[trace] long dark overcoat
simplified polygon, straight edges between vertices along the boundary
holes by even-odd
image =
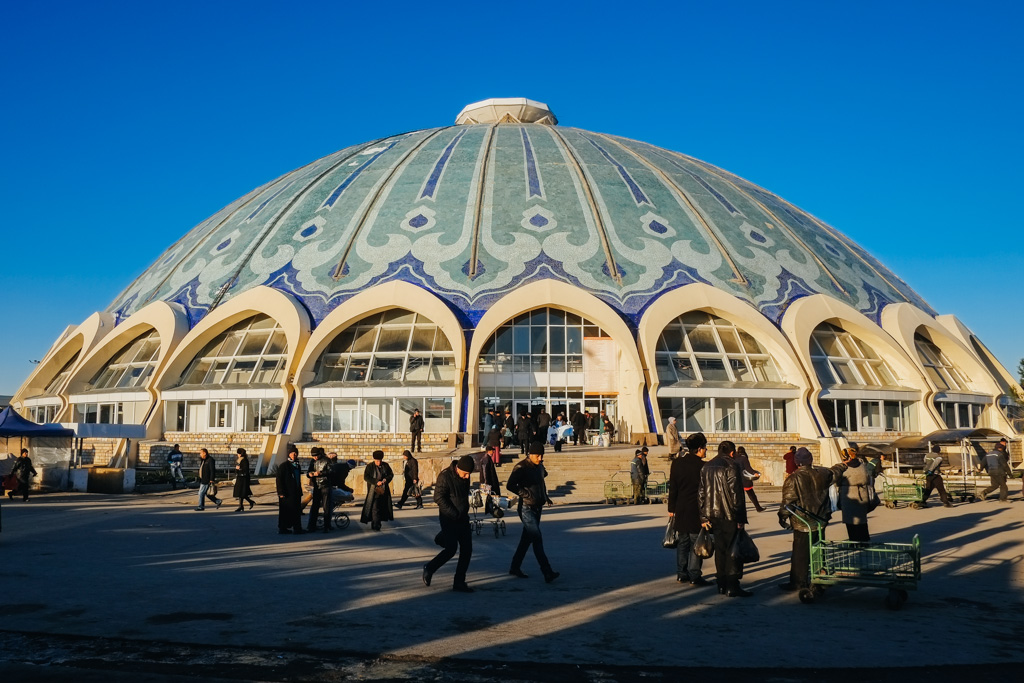
[[[371,513],[373,505],[380,501],[382,508],[380,517],[381,521],[390,521],[394,520],[390,483],[393,479],[394,475],[388,463],[382,461],[380,467],[383,474],[383,478],[377,472],[377,466],[371,461],[364,470],[364,480],[367,486],[367,493],[361,513],[360,522],[365,524],[372,521]],[[382,478],[385,479],[384,493],[379,496],[375,492],[376,481]]]
[[[235,478],[232,497],[237,498],[248,498],[252,496],[251,486],[251,478],[249,460],[247,456],[242,456],[236,466]]]

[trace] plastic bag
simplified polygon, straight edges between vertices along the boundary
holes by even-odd
[[[713,557],[714,551],[714,540],[713,535],[707,528],[702,528],[697,537],[693,550],[694,553],[697,557],[705,559]]]
[[[675,528],[674,523],[674,518],[670,517],[666,526],[663,540],[662,547],[668,549],[673,549],[677,547],[679,540],[679,534]]]
[[[730,554],[737,562],[746,563],[751,563],[759,561],[760,557],[759,552],[752,539],[745,529],[741,529],[735,536],[730,548]]]
[[[832,513],[840,510],[839,495],[838,486],[834,483],[830,485],[828,490]]]

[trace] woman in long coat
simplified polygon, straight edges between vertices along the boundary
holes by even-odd
[[[367,486],[367,493],[360,519],[361,523],[371,523],[372,530],[381,531],[381,522],[394,520],[390,487],[390,483],[394,477],[391,467],[383,461],[384,454],[382,450],[373,451],[373,461],[364,468],[364,480]],[[378,486],[382,489],[381,493],[375,492]]]
[[[243,511],[243,501],[248,501],[250,511],[254,506],[254,502],[250,485],[251,481],[249,462],[245,448],[238,448],[236,452],[237,456],[235,468],[235,477],[233,491],[233,497],[238,500],[238,506],[234,511]]]
[[[857,450],[851,447],[846,450],[846,463],[848,467],[841,475],[838,482],[839,497],[839,506],[844,523],[847,528],[849,541],[870,542],[867,516],[877,505],[877,497],[872,467],[858,456]]]

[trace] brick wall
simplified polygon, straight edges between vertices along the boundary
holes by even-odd
[[[260,455],[265,449],[270,435],[261,433],[200,433],[166,432],[164,441],[139,441],[138,467],[166,467],[166,459],[174,444],[178,444],[184,456],[184,469],[197,469],[199,465],[199,448],[206,448],[215,461],[219,472],[234,468],[236,449],[242,447],[249,453],[250,463],[254,466]]]
[[[369,459],[374,450],[383,450],[387,459],[400,459],[401,452],[409,448],[411,440],[407,434],[376,433],[371,432],[316,432],[304,435],[304,442],[300,446],[300,454],[306,455],[310,447],[317,446],[336,452],[344,459]],[[453,449],[449,444],[450,433],[424,433],[422,437],[422,445],[424,453],[446,453]],[[302,446],[306,446],[307,452],[301,450]]]
[[[105,466],[109,465],[114,456],[121,441],[120,439],[87,438],[83,440],[82,447],[80,451],[80,464],[83,467],[94,466]]]

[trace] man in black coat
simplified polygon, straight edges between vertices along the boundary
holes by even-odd
[[[581,411],[577,410],[572,417],[571,422],[573,429],[573,445],[575,446],[582,442],[586,446],[586,430],[589,423],[589,414],[585,411]]]
[[[536,418],[536,431],[539,436],[539,440],[547,440],[547,434],[551,423],[551,419],[545,408],[542,407]]]
[[[315,531],[321,506],[324,514],[323,532],[327,533],[332,529],[331,522],[333,507],[331,469],[331,463],[322,447],[314,447],[315,458],[307,474],[311,488],[312,494],[310,515],[307,524],[307,531]]]
[[[472,554],[472,533],[469,521],[469,478],[474,469],[474,458],[467,455],[454,462],[438,475],[434,490],[434,500],[438,507],[441,530],[434,541],[443,548],[432,560],[423,566],[422,580],[426,586],[430,586],[433,574],[454,556],[457,548],[459,553],[454,579],[453,590],[457,592],[472,593],[473,589],[466,583],[466,575]]]
[[[515,433],[515,423],[510,410],[506,409],[504,418],[502,435],[503,435],[502,449],[507,449],[512,441],[512,437]]]
[[[535,425],[531,417],[526,413],[522,413],[516,428],[516,436],[521,450],[521,454],[525,455],[533,439],[533,435],[535,431]]]
[[[743,574],[743,564],[732,557],[730,548],[734,539],[747,523],[742,473],[739,464],[734,460],[735,444],[730,441],[724,441],[719,444],[718,455],[704,466],[700,473],[700,485],[698,491],[698,503],[702,525],[713,533],[715,550],[714,555],[719,593],[732,597],[749,597],[752,593],[740,587],[740,580]]]
[[[394,507],[401,510],[411,493],[416,501],[415,510],[424,508],[422,501],[422,494],[419,486],[418,461],[409,450],[405,450],[402,454],[404,460],[403,473],[404,483],[402,495],[399,501]]]
[[[695,554],[694,549],[701,525],[698,501],[698,491],[700,483],[700,477],[707,451],[707,439],[703,433],[696,432],[685,439],[686,452],[683,456],[673,459],[670,470],[668,504],[669,515],[679,536],[677,547],[677,581],[681,583],[687,581],[694,586],[706,586],[712,583],[702,578],[702,559]]]
[[[419,409],[415,409],[413,414],[410,418],[411,443],[410,450],[414,452],[422,452],[422,435],[425,428],[425,424],[424,419],[420,413]]]
[[[302,472],[297,462],[298,454],[297,450],[293,445],[289,450],[287,459],[278,466],[276,477],[276,489],[279,500],[279,516],[278,525],[280,534],[300,534],[305,533],[301,524],[301,505],[302,491],[301,480]]]
[[[509,574],[521,578],[529,578],[520,567],[531,544],[547,584],[553,582],[560,574],[553,570],[544,550],[540,526],[543,506],[549,502],[545,482],[546,471],[543,465],[544,449],[542,443],[537,442],[529,445],[529,455],[515,466],[506,484],[506,489],[519,497],[518,512],[523,525],[522,535],[512,559]]]
[[[8,491],[8,497],[13,499],[15,495],[20,493],[23,497],[23,502],[29,501],[29,488],[30,478],[38,475],[29,456],[29,452],[27,448],[22,448],[11,472],[14,476],[18,486],[17,489]]]

